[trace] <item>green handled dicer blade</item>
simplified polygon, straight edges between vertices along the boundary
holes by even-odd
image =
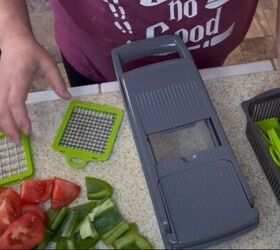
[[[0,186],[9,186],[20,182],[26,179],[31,178],[34,176],[35,171],[33,163],[31,149],[28,137],[22,134],[22,144],[18,146],[15,144],[0,131]]]
[[[263,138],[264,138],[270,154],[275,164],[280,168],[280,124],[278,118],[273,117],[268,119],[259,121],[256,123],[263,133]]]
[[[104,161],[109,158],[123,117],[123,111],[120,109],[108,106],[74,100],[70,103],[65,116],[54,140],[53,147],[55,150],[65,155],[68,165],[75,168],[82,168],[92,161]]]

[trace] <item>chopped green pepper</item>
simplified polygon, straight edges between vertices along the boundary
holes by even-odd
[[[101,234],[101,235],[109,231],[117,225],[122,221],[124,220],[118,210],[114,207],[109,209],[108,209],[101,214],[97,217],[95,219],[93,222],[99,234]]]
[[[56,240],[58,240],[61,238],[66,238],[71,239],[74,235],[76,231],[79,224],[80,219],[78,214],[76,211],[73,211],[69,212],[63,221],[61,225],[56,233]]]
[[[123,221],[106,233],[101,236],[102,240],[104,241],[106,245],[113,245],[111,244],[128,230],[130,229],[130,228],[127,222]]]
[[[130,230],[128,231],[124,234],[118,239],[113,242],[113,247],[117,249],[152,249],[152,246],[150,242],[144,237],[137,232],[137,228],[136,224],[132,224],[130,227]]]
[[[55,231],[60,225],[66,216],[68,211],[68,208],[64,207],[63,208],[59,210],[54,212],[52,210],[54,209],[50,209],[49,211],[51,219],[49,221],[49,229],[53,231]]]
[[[67,249],[70,250],[75,250],[76,248],[73,240],[71,239],[67,239],[66,241]]]
[[[56,243],[56,249],[71,250],[77,249],[76,248],[76,247],[73,240],[65,238],[60,238]]]
[[[74,243],[77,249],[88,249],[95,246],[95,245],[99,239],[99,235],[97,233],[95,237],[88,237],[84,239],[82,239],[79,233],[76,233],[74,237]]]
[[[98,233],[94,226],[91,222],[88,216],[82,221],[82,222],[79,227],[79,232],[82,239],[84,239],[88,237],[95,238],[97,234],[98,237]]]
[[[56,245],[56,249],[68,249],[67,243],[67,239],[65,238],[61,238],[57,240]]]
[[[107,200],[104,200],[101,204],[94,208],[90,214],[88,215],[91,221],[94,221],[94,219],[107,210],[111,208],[114,208],[115,206],[113,202],[109,199],[105,199]]]
[[[46,249],[46,248],[51,240],[53,235],[53,232],[46,229],[44,239],[40,244],[41,245],[38,245],[36,249]]]
[[[48,219],[48,228],[50,228],[50,226],[53,222],[58,214],[60,210],[55,209],[49,208],[51,209],[48,209],[46,213],[47,213]]]
[[[90,202],[80,205],[69,208],[69,212],[74,211],[78,212],[79,215],[81,219],[82,219],[88,215],[97,205],[97,202]]]
[[[89,200],[102,200],[105,198],[109,198],[112,196],[113,190],[112,186],[110,184],[103,180],[91,177],[86,177],[85,179],[87,191],[87,195]]]
[[[152,249],[152,245],[151,244],[145,237],[141,235],[137,235],[135,242],[137,247],[140,249]]]

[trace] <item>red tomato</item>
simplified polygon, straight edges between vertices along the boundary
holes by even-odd
[[[53,180],[29,180],[31,181],[26,181],[22,184],[21,188],[20,197],[22,204],[37,204],[42,203],[48,200],[51,196],[53,188]]]
[[[12,223],[3,234],[0,239],[0,249],[31,249],[38,245],[44,239],[45,229],[43,221],[35,214],[30,212],[23,215]]]
[[[17,219],[20,215],[20,200],[19,196],[16,192],[11,189],[5,188],[1,189],[0,190],[0,237],[2,234],[13,221]]]
[[[77,198],[80,193],[81,187],[78,185],[62,179],[56,178],[55,177],[54,183],[54,187],[52,196],[51,207],[54,209],[56,209],[67,206]]]
[[[47,215],[43,209],[43,208],[37,205],[29,204],[22,207],[22,214],[27,214],[25,213],[31,212],[35,214],[43,221],[45,226],[47,227],[48,223],[48,219]]]

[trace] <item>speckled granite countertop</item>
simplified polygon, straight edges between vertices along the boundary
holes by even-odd
[[[155,248],[163,248],[160,233],[136,149],[126,114],[113,150],[112,156],[108,162],[90,164],[84,169],[76,170],[67,166],[63,156],[53,151],[50,146],[66,110],[67,103],[62,101],[51,101],[39,103],[29,104],[28,106],[33,125],[32,145],[37,172],[36,178],[45,178],[58,176],[78,183],[84,187],[84,176],[93,176],[104,179],[112,184],[115,189],[113,198],[119,207],[124,217],[130,222],[136,222],[139,226],[140,231],[152,241]],[[256,205],[260,213],[260,225],[256,230],[243,236],[213,248],[280,248],[280,208],[245,135],[245,116],[240,106],[241,102],[269,89],[280,86],[280,77],[278,72],[265,72],[246,75],[229,77],[213,80],[209,80],[205,82],[210,95],[241,168],[255,198]],[[107,93],[81,97],[80,100],[110,105],[123,108],[122,100],[119,92]],[[86,191],[83,187],[81,196],[75,203],[86,202]]]

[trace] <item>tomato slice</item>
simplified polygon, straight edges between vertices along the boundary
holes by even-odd
[[[76,199],[79,195],[81,190],[80,186],[76,184],[62,179],[56,178],[55,177],[54,183],[54,187],[52,197],[51,206],[54,210],[55,209],[61,208],[67,206]]]
[[[14,191],[11,189],[7,188],[3,188],[1,189],[0,190],[0,236],[2,235],[9,225],[19,217],[21,213],[20,212],[20,198],[18,194]]]
[[[31,212],[28,212],[16,220],[9,226],[0,239],[0,249],[31,249],[38,245],[44,239],[45,229],[43,221],[35,214]]]
[[[37,215],[44,223],[45,227],[47,227],[48,223],[48,219],[47,215],[42,207],[38,206],[39,205],[27,204],[29,205],[24,205],[22,208],[22,214],[27,214],[25,213],[31,212]]]
[[[21,189],[20,195],[21,203],[24,204],[39,204],[44,202],[48,200],[51,196],[53,188],[53,180],[29,180],[31,181],[26,181],[22,184]]]

